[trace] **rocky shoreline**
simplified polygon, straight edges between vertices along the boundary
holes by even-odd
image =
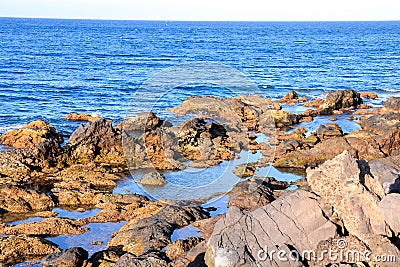
[[[309,100],[293,91],[277,102],[257,96],[246,96],[226,99],[211,97],[189,97],[181,105],[168,110],[178,116],[200,114],[175,125],[149,111],[115,125],[109,120],[84,114],[70,114],[66,119],[85,121],[64,143],[64,137],[49,123],[39,120],[3,134],[0,138],[1,143],[10,148],[0,153],[0,260],[4,266],[39,259],[38,266],[304,266],[328,266],[334,262],[327,259],[303,258],[281,262],[276,259],[259,260],[258,251],[278,249],[288,252],[334,250],[336,240],[344,240],[350,249],[371,251],[371,258],[359,260],[347,259],[339,262],[343,264],[364,264],[359,266],[398,266],[392,262],[378,262],[374,256],[386,254],[395,256],[400,262],[398,204],[400,161],[400,98],[390,97],[380,109],[363,102],[378,97],[372,93],[359,93],[353,90],[342,90],[330,93],[323,99]],[[257,161],[238,165],[230,175],[246,179],[236,184],[228,194],[228,211],[225,215],[211,216],[210,209],[202,208],[203,200],[178,201],[166,199],[160,200],[128,192],[121,194],[112,193],[117,184],[133,170],[142,169],[154,170],[137,181],[144,186],[162,186],[169,182],[160,172],[167,171],[180,171],[186,168],[209,168],[238,157],[242,150],[262,155]],[[62,250],[47,238],[82,234],[88,231],[88,223],[127,222],[119,231],[111,235],[104,249],[90,255],[83,248],[73,247]],[[297,189],[293,190],[293,185],[271,177],[257,177],[257,171],[265,166],[306,171],[305,180],[295,182]],[[52,210],[58,207],[81,211],[99,209],[95,215],[84,218],[64,218]],[[201,236],[171,241],[174,231],[191,225],[195,226],[201,232]],[[335,120],[343,114],[359,123],[359,129],[346,134]],[[321,117],[330,118],[331,122],[320,125],[312,132],[305,126]],[[18,218],[41,217],[40,221],[25,222],[15,225],[8,223]],[[303,106],[305,112],[291,113],[285,109],[291,106]],[[258,141],[259,134],[264,137],[263,141]]]

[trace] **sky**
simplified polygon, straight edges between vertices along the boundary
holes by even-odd
[[[173,20],[196,21],[348,21],[383,20],[400,20],[400,0],[394,0],[195,0],[74,0],[0,0],[0,17],[62,18],[136,20]]]

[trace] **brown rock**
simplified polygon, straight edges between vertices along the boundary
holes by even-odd
[[[184,255],[187,252],[193,248],[198,244],[204,240],[203,238],[199,237],[189,237],[189,238],[182,240],[177,240],[174,242],[168,245],[166,249],[166,255],[169,259],[173,261]]]
[[[113,128],[111,120],[99,119],[93,122],[89,122],[88,124],[79,126],[71,136],[66,146],[69,162],[85,163],[93,161],[98,162],[103,162],[109,164],[125,165],[124,157],[123,153],[121,133]]]
[[[318,98],[309,102],[303,103],[303,106],[308,107],[320,108],[320,106],[322,106],[325,102],[326,101],[320,98]]]
[[[256,168],[247,164],[240,164],[239,166],[238,164],[232,172],[237,176],[241,178],[245,178],[250,177],[254,175],[256,171]]]
[[[317,136],[322,140],[325,140],[331,138],[339,137],[343,136],[343,132],[339,125],[335,123],[331,123],[333,124],[320,125],[316,131]]]
[[[236,184],[228,194],[229,200],[228,207],[235,206],[241,208],[239,209],[251,210],[257,207],[264,206],[271,202],[279,197],[288,186],[287,182],[281,182],[277,181],[273,178],[268,177],[264,178],[260,177],[255,177],[250,179]]]
[[[149,217],[129,222],[111,239],[107,246],[112,247],[121,246],[124,251],[131,253],[137,256],[155,250],[161,249],[170,243],[170,238],[174,230],[177,228],[185,226],[196,220],[203,219],[208,217],[199,207],[184,207],[168,205],[165,205],[159,212]]]
[[[206,251],[206,243],[207,242],[203,241],[201,242],[191,249],[181,257],[170,264],[171,266],[172,267],[183,267],[190,266],[205,267],[207,266],[204,261],[204,255]]]
[[[41,238],[35,237],[20,236],[16,236],[12,235],[7,237],[0,237],[0,261],[6,263],[12,263],[21,262],[25,260],[42,258],[45,255],[53,253],[60,251],[56,244]]]
[[[136,182],[143,185],[158,186],[164,185],[168,183],[167,182],[164,175],[158,172],[152,172],[146,174],[140,179],[136,180]]]
[[[353,90],[339,90],[332,92],[327,95],[326,100],[322,107],[323,109],[327,109],[338,110],[344,108],[355,108],[360,104],[362,103],[362,98],[361,100],[360,94]]]
[[[220,214],[214,217],[196,221],[192,223],[192,225],[199,229],[202,234],[202,236],[207,242],[209,239],[213,231],[215,223],[224,215]]]
[[[399,113],[400,111],[400,97],[396,97],[392,96],[393,97],[389,97],[389,99],[385,102],[383,106],[383,110],[386,112],[394,112]]]
[[[15,187],[10,187],[4,186],[0,188],[0,210],[12,213],[24,213],[32,211],[43,211],[51,209],[55,206],[55,204],[51,197],[45,194],[37,192],[33,190],[28,191],[21,188]]]
[[[360,92],[360,96],[363,98],[370,99],[375,99],[379,96],[378,95],[372,92]]]
[[[100,116],[93,116],[89,114],[77,113],[70,113],[63,117],[67,120],[76,121],[82,121],[93,122],[97,120],[102,119]]]
[[[41,120],[30,122],[30,123],[17,130],[12,130],[8,132],[3,134],[0,138],[0,142],[6,145],[11,146],[17,148],[33,148],[40,143],[49,140],[53,140],[59,144],[63,142],[63,138],[54,127],[47,123]]]
[[[374,109],[358,109],[352,114],[357,115],[371,115],[380,114],[382,113],[382,109],[378,108]]]
[[[23,234],[25,235],[46,236],[71,235],[77,234],[81,234],[89,230],[86,228],[81,228],[77,223],[72,220],[63,218],[50,218],[37,222],[33,222],[25,223],[14,226],[6,227],[0,230],[0,234],[15,235],[19,235]]]
[[[389,113],[378,115],[372,116],[368,118],[366,118],[360,121],[360,124],[363,130],[369,131],[372,133],[379,135],[383,135],[393,129],[398,128],[400,127],[400,114],[398,113],[389,112]]]
[[[294,90],[293,90],[288,93],[282,98],[277,101],[280,103],[291,104],[300,102],[304,102],[308,100],[307,99],[306,97],[299,98],[297,94]]]
[[[135,131],[139,132],[143,132],[157,129],[157,128],[170,126],[172,125],[168,122],[160,119],[157,115],[152,112],[144,112],[135,117],[127,119],[118,125],[117,124],[116,129],[124,130],[126,132],[135,132]]]
[[[136,256],[130,253],[126,253],[117,261],[113,267],[167,267],[168,265],[166,261],[159,255],[156,254],[158,253],[151,253],[139,256]]]

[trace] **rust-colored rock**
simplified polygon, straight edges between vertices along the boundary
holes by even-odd
[[[59,144],[63,142],[63,138],[53,126],[46,122],[41,120],[30,122],[30,123],[17,130],[12,130],[3,134],[0,138],[0,142],[6,145],[16,148],[33,148],[40,143],[49,140],[53,140]]]
[[[24,213],[32,211],[44,211],[53,208],[55,204],[51,197],[43,193],[40,193],[33,190],[28,191],[17,187],[12,187],[4,186],[0,188],[0,210],[12,213]]]
[[[72,220],[63,218],[49,218],[38,222],[31,222],[20,224],[19,225],[6,227],[0,230],[0,234],[13,235],[19,235],[23,234],[33,236],[47,236],[70,235],[81,234],[89,230],[87,228],[83,228]]]
[[[99,116],[93,116],[89,114],[79,113],[70,113],[63,117],[67,120],[76,121],[80,121],[93,122],[100,119],[102,118]]]
[[[372,92],[360,92],[360,96],[363,98],[368,99],[375,99],[379,96],[376,93]]]
[[[7,237],[0,237],[0,262],[7,263],[14,263],[21,262],[25,260],[34,259],[38,259],[48,254],[54,253],[60,251],[56,244],[53,243],[42,238],[36,237],[18,236],[12,235]]]

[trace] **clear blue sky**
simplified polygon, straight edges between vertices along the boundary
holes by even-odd
[[[149,0],[0,0],[0,17],[26,17],[49,18],[76,18],[99,19],[123,19],[146,20],[222,20],[259,21],[328,20],[400,20],[400,0],[278,0]]]

